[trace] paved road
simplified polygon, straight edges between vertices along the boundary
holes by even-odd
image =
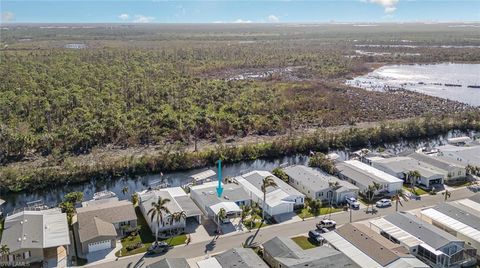
[[[138,255],[122,258],[117,261],[111,261],[100,264],[95,264],[94,267],[105,268],[135,267],[135,265],[145,262],[142,267],[167,257],[186,258],[192,258],[210,255],[236,247],[241,247],[243,243],[254,236],[256,232],[251,232],[232,235],[221,236],[216,240],[189,244],[189,245],[175,247],[166,254],[161,256],[149,257],[138,256]],[[282,236],[289,237],[306,233],[310,230],[315,228],[315,224],[324,216],[321,217],[308,219],[304,221],[293,223],[268,226],[260,230],[254,241],[260,244],[276,236]],[[438,194],[434,196],[422,196],[422,201],[414,201],[404,202],[404,206],[400,208],[401,212],[435,205],[443,202],[444,195]],[[373,215],[370,213],[366,214],[364,210],[354,211],[352,214],[353,221],[360,221],[375,217],[381,216],[395,212],[395,205],[389,208],[379,209],[377,213]],[[472,192],[464,188],[460,189],[454,190],[449,201],[466,198],[472,196]],[[349,222],[349,212],[334,213],[331,218],[339,224],[344,224]]]

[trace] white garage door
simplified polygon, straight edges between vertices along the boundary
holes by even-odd
[[[111,248],[111,241],[109,240],[104,240],[106,241],[102,241],[91,243],[88,244],[88,251],[89,253],[97,251]]]

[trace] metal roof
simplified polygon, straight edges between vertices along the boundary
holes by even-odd
[[[409,157],[394,157],[390,158],[375,159],[371,161],[375,163],[375,164],[391,170],[396,173],[403,173],[407,174],[410,171],[416,170],[420,173],[422,177],[429,178],[433,176],[446,175],[447,171],[437,168],[431,165],[413,158]]]
[[[196,181],[200,181],[209,178],[214,177],[216,174],[216,172],[212,170],[208,170],[195,174],[194,174],[189,177]]]
[[[217,215],[222,208],[225,209],[226,212],[241,212],[242,210],[236,203],[232,202],[222,202],[214,205],[210,206],[210,209]]]
[[[53,209],[33,211],[26,210],[6,217],[4,224],[4,228],[1,243],[3,245],[7,245],[11,252],[14,252],[20,249],[31,249],[36,248],[38,249],[56,247],[70,244],[68,224],[66,214],[61,212],[57,207]]]
[[[470,209],[463,207],[465,206],[460,205],[455,202],[449,203],[444,203],[434,207],[435,210],[441,213],[467,225],[480,231],[480,213],[473,212],[467,211]]]
[[[443,214],[442,212],[438,211],[434,208],[429,209],[423,210],[422,209],[421,214],[445,226],[462,234],[467,237],[480,243],[480,231],[447,215]]]
[[[403,181],[389,174],[372,167],[356,160],[351,160],[343,162],[337,164],[336,167],[339,173],[347,177],[361,185],[366,187],[374,182],[382,184],[395,183],[403,182]]]
[[[452,168],[462,168],[466,166],[457,161],[453,161],[452,159],[445,158],[441,158],[437,156],[433,156],[415,152],[415,153],[410,154],[409,157],[411,157],[420,161],[428,164],[443,170],[448,171]]]
[[[375,219],[370,221],[370,224],[387,233],[391,236],[398,240],[403,244],[410,248],[410,247],[414,247],[424,243],[422,241],[388,221],[383,218],[378,218],[380,219]]]
[[[439,228],[422,221],[422,220],[413,215],[406,213],[395,213],[390,215],[385,216],[384,219],[388,221],[411,235],[422,241],[436,250],[437,250],[453,242],[463,242],[452,235],[444,231]]]
[[[227,184],[223,184],[223,189],[222,197],[218,198],[216,190],[218,183],[216,182],[210,182],[200,185],[191,187],[191,191],[196,193],[201,200],[203,204],[207,206],[211,206],[221,202],[227,202],[231,201],[234,202],[250,200],[250,196],[249,195],[244,188],[240,185],[235,184],[231,183]]]
[[[236,181],[244,187],[248,191],[254,195],[259,199],[263,199],[263,193],[261,189],[263,183],[263,179],[268,176],[272,176],[274,180],[278,187],[268,187],[266,195],[267,197],[266,202],[269,207],[274,207],[279,205],[283,203],[295,202],[295,198],[299,196],[304,197],[304,195],[297,190],[280,179],[274,176],[270,173],[265,171],[254,171],[241,176],[236,178]]]
[[[219,262],[218,262],[216,258],[212,257],[212,258],[205,259],[197,262],[198,267],[201,268],[222,268],[222,267]]]
[[[349,190],[358,190],[358,188],[352,184],[345,181],[341,180],[334,176],[328,174],[324,172],[302,165],[293,165],[285,168],[283,170],[289,177],[305,186],[314,191],[322,191],[330,188],[329,183],[333,183],[338,182],[341,186],[343,188],[342,191]]]
[[[252,249],[246,248],[233,248],[215,256],[216,259],[221,266],[221,267],[226,268],[226,267],[231,268],[235,267],[242,268],[257,268],[255,267],[263,268],[267,268],[269,267]]]

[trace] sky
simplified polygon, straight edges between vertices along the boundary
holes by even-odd
[[[333,22],[443,22],[480,21],[480,0],[300,0],[215,0],[166,1],[162,0],[104,0],[98,1],[82,0],[0,0],[1,24],[12,23],[310,23]]]

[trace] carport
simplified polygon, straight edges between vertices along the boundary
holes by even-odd
[[[197,223],[201,224],[201,217],[202,213],[201,211],[189,196],[185,195],[183,196],[176,196],[175,199],[180,207],[186,214],[186,219],[188,223],[190,219],[194,219]]]

